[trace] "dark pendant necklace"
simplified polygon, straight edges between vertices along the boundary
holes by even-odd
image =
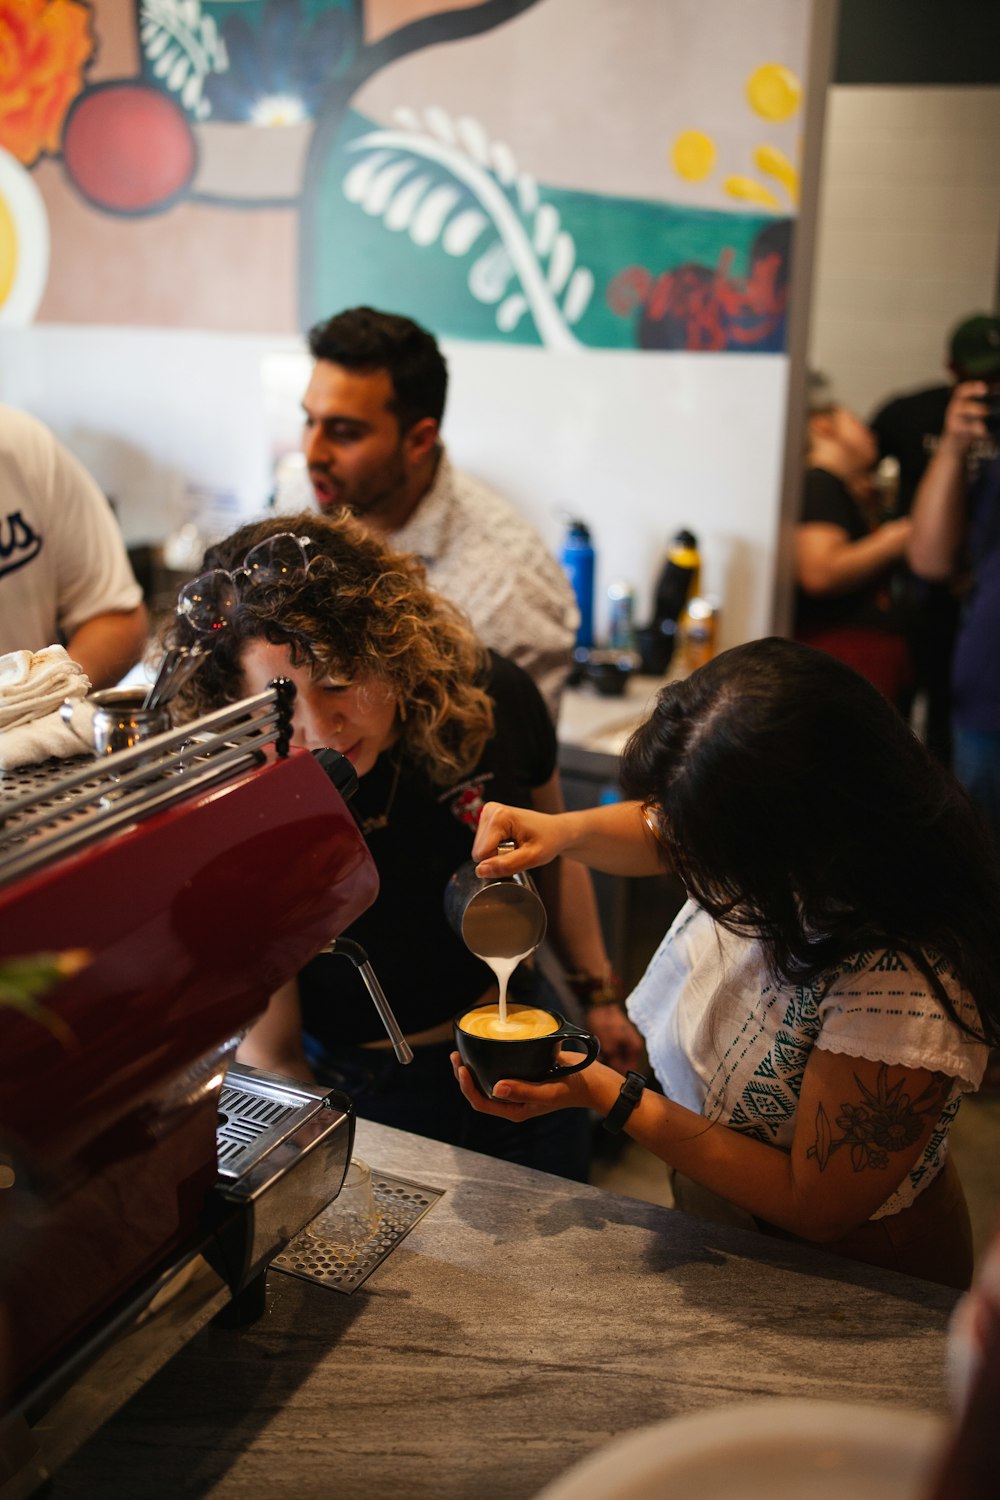
[[[391,812],[398,788],[401,771],[401,759],[395,761],[395,768],[387,802],[381,813],[364,818],[360,820],[360,828],[362,833],[365,837],[372,832],[382,830],[388,826]]]

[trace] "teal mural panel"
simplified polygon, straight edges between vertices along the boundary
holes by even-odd
[[[770,351],[782,347],[789,222],[767,214],[729,213],[536,186],[526,200],[517,175],[509,181],[455,144],[418,132],[388,131],[352,111],[316,169],[312,284],[303,289],[308,322],[359,302],[385,307],[422,319],[444,336],[569,348],[742,347]],[[770,281],[756,301],[748,292],[759,257],[771,257]],[[659,318],[643,317],[644,294],[655,301],[657,287],[665,305]]]

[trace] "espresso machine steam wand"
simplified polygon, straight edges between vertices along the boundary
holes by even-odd
[[[401,1064],[410,1064],[413,1060],[413,1052],[405,1038],[386,998],[365,951],[359,944],[347,938],[336,937],[321,951],[325,953],[340,954],[348,958],[355,965],[368,991],[390,1039],[396,1056]]]
[[[380,985],[364,949],[353,940],[337,936],[321,951],[325,953],[340,954],[350,959],[358,970],[392,1043],[395,1054],[401,1065],[413,1062],[413,1053],[402,1032]],[[352,797],[357,789],[358,781],[353,765],[344,755],[328,748],[312,752],[346,802]]]

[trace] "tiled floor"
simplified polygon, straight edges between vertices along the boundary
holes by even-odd
[[[969,1204],[977,1257],[992,1233],[1000,1229],[1000,1089],[965,1099],[952,1132],[952,1149]],[[628,1139],[615,1159],[598,1159],[592,1171],[592,1180],[598,1185],[635,1198],[670,1206],[671,1196],[663,1163]]]

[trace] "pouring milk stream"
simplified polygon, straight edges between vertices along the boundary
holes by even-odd
[[[468,865],[452,878],[458,910],[452,918],[468,948],[492,969],[498,979],[500,1024],[516,1031],[516,1022],[507,1020],[507,992],[510,978],[519,963],[533,953],[544,936],[546,923],[544,907],[530,877],[525,874],[489,880],[475,878],[473,865]],[[511,842],[499,845],[500,851],[514,847]]]

